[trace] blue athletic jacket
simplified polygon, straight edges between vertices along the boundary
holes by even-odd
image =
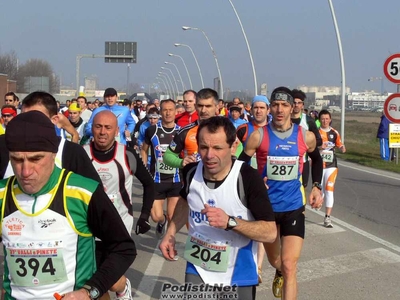
[[[117,118],[120,132],[120,142],[126,146],[126,140],[124,132],[126,128],[128,130],[132,133],[135,126],[135,122],[131,115],[130,111],[128,107],[116,105],[110,106],[106,105],[101,106],[94,110],[91,116],[85,129],[85,135],[92,137],[92,127],[94,116],[98,113],[102,111],[107,110],[112,111]]]

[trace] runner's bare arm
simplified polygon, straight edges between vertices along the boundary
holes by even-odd
[[[316,140],[315,135],[314,133],[310,131],[306,131],[306,143],[308,147],[308,148],[307,152],[309,153],[313,152],[316,147]]]
[[[243,220],[239,218],[235,218],[236,223],[237,221],[237,226],[232,229],[236,232],[250,239],[260,242],[271,243],[276,239],[277,234],[277,230],[275,221],[266,221],[262,220],[256,221],[251,221]],[[205,203],[205,208],[200,212],[206,215],[210,226],[225,229],[227,228],[229,216],[221,208],[215,207],[211,207]]]
[[[260,134],[258,130],[256,130],[248,137],[246,145],[243,151],[240,155],[238,159],[247,162],[249,162],[251,158],[255,153],[260,144]]]
[[[167,231],[159,246],[159,250],[160,249],[164,258],[168,260],[173,261],[176,254],[175,245],[175,236],[178,231],[187,223],[189,210],[187,201],[180,196],[176,206],[171,221],[169,222]]]
[[[318,150],[316,147],[316,141],[314,133],[310,132],[311,131],[306,131],[306,143],[309,149],[307,150],[312,161],[311,167],[312,169],[312,177],[313,183],[321,184],[323,168],[323,162]],[[311,192],[309,196],[309,203],[312,208],[317,208],[317,209],[321,208],[323,201],[322,192],[317,186],[313,185]]]
[[[149,145],[145,142],[144,141],[141,147],[141,151],[140,149],[142,160],[144,165],[147,166],[148,154]]]

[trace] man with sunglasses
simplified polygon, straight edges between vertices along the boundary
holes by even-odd
[[[297,299],[297,262],[300,256],[305,234],[305,217],[304,213],[306,201],[304,194],[304,189],[301,183],[301,177],[303,165],[303,157],[307,151],[313,160],[313,171],[314,183],[309,196],[309,202],[312,208],[320,209],[323,201],[321,193],[322,163],[321,157],[316,150],[316,140],[314,134],[295,124],[291,120],[294,99],[291,90],[286,87],[278,87],[272,92],[270,100],[270,111],[272,115],[272,122],[254,132],[250,137],[243,152],[238,159],[249,161],[257,147],[262,145],[266,150],[266,162],[262,170],[261,175],[264,179],[268,188],[268,193],[275,216],[278,233],[277,239],[272,243],[264,243],[269,262],[276,270],[272,288],[274,297],[286,299]]]
[[[21,112],[19,108],[18,109],[19,103],[19,99],[17,95],[13,92],[9,92],[4,95],[5,104],[12,105],[16,108],[18,115]]]
[[[292,92],[294,100],[293,113],[292,111],[291,118],[292,122],[303,127],[304,128],[314,133],[316,140],[316,146],[319,147],[322,145],[322,139],[318,129],[316,125],[315,120],[303,112],[304,108],[304,101],[306,97],[305,93],[302,91],[297,89],[293,89]],[[304,163],[302,177],[302,183],[304,187],[307,187],[309,179],[310,165],[307,153],[304,157]]]
[[[17,110],[14,105],[5,104],[1,109],[1,114],[2,126],[1,126],[4,131],[5,131],[8,124],[16,115],[17,117]]]

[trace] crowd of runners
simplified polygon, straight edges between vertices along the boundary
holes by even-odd
[[[187,262],[184,284],[203,285],[223,285],[233,289],[210,291],[212,298],[234,293],[238,299],[255,299],[256,287],[267,280],[261,276],[264,256],[275,270],[275,277],[270,279],[274,297],[285,299],[298,299],[297,268],[305,235],[305,208],[307,201],[312,208],[326,210],[322,225],[332,229],[333,192],[338,171],[335,150],[346,151],[339,134],[332,126],[331,114],[328,110],[305,112],[304,103],[306,96],[302,91],[281,86],[274,89],[270,96],[257,95],[247,103],[237,98],[227,101],[220,99],[216,91],[210,88],[184,91],[182,100],[164,99],[120,100],[115,88],[106,88],[103,99],[90,102],[83,96],[68,100],[63,108],[52,95],[45,92],[33,92],[20,101],[12,91],[4,96],[5,104],[1,109],[0,144],[0,174],[1,236],[5,251],[3,296],[7,299],[108,299],[111,292],[118,299],[133,299],[130,280],[124,274],[136,258],[135,235],[146,234],[152,227],[152,220],[162,255],[171,262],[177,259],[175,236],[180,229],[187,228],[187,236],[184,253],[179,253]],[[133,220],[132,183],[137,179],[143,187],[142,206],[139,219]]]

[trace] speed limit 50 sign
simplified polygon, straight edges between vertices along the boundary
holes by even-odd
[[[390,81],[397,84],[400,84],[400,53],[398,53],[392,55],[388,58],[386,60],[383,67],[386,78]]]

